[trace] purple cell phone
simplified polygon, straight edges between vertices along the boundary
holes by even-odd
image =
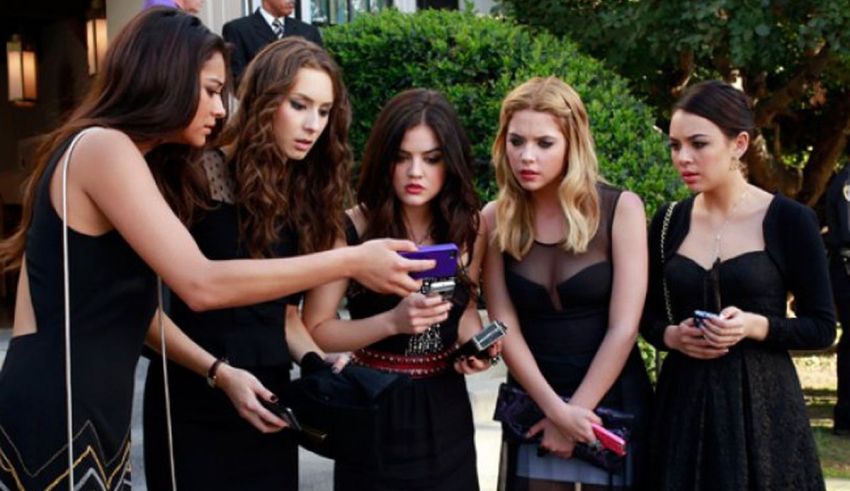
[[[447,278],[455,276],[457,268],[458,255],[459,251],[457,245],[450,243],[419,247],[418,251],[405,251],[399,253],[404,257],[410,259],[432,259],[436,261],[436,266],[432,269],[420,272],[414,272],[410,274],[414,279],[431,278]]]

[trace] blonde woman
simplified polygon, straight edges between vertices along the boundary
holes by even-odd
[[[636,414],[635,440],[639,440],[650,393],[649,382],[635,344],[647,283],[646,225],[642,202],[637,195],[606,185],[598,174],[598,165],[585,108],[577,93],[560,79],[535,77],[511,91],[503,102],[493,156],[500,196],[485,207],[483,215],[490,237],[485,263],[485,292],[489,314],[509,326],[503,354],[509,369],[508,383],[521,386],[539,406],[546,417],[532,427],[530,435],[542,434],[541,444],[506,444],[499,484],[508,490],[573,489],[574,483],[583,483],[583,489],[630,487],[637,482],[636,463],[640,456],[639,445],[633,445],[625,472],[617,476],[570,457],[576,443],[596,440],[590,425],[601,421],[592,411],[601,404]]]

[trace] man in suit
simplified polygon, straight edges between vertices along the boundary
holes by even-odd
[[[231,68],[237,87],[241,77],[242,73],[247,65],[258,52],[268,44],[285,36],[300,36],[321,46],[323,45],[318,28],[291,17],[295,4],[295,0],[263,0],[261,6],[252,14],[226,23],[223,28],[223,36],[226,41],[233,44],[234,48],[231,57]]]
[[[836,309],[843,333],[837,346],[837,378],[838,382],[837,403],[834,409],[834,432],[838,435],[850,436],[850,163],[847,163],[842,171],[833,178],[826,195],[826,217],[829,230],[826,238],[830,259],[830,273]]]

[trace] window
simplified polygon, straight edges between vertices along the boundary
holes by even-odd
[[[369,12],[376,12],[393,5],[392,0],[311,0],[311,15],[313,24],[324,25],[331,25],[349,22],[362,13]]]

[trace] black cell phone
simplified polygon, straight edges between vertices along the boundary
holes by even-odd
[[[704,322],[708,319],[720,319],[719,315],[715,313],[701,310],[695,310],[693,315],[695,326],[698,328],[704,328]]]
[[[456,357],[465,356],[473,356],[480,359],[485,359],[489,358],[488,350],[492,345],[506,334],[507,327],[500,321],[494,320],[460,347],[454,356]]]
[[[264,407],[279,417],[287,423],[289,427],[297,431],[302,431],[302,427],[291,408],[282,405],[278,403],[273,403],[260,398],[259,400]]]

